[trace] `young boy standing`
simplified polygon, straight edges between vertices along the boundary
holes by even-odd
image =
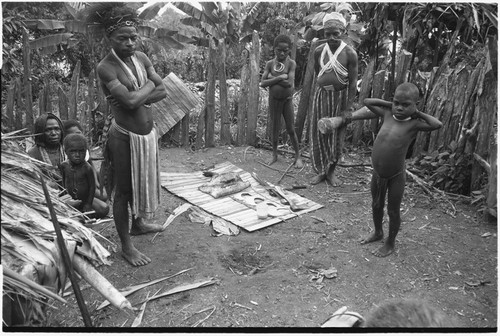
[[[300,169],[304,166],[300,156],[298,139],[294,127],[294,112],[292,100],[294,89],[296,62],[289,57],[289,54],[292,44],[290,37],[283,35],[278,35],[274,41],[274,48],[275,58],[267,62],[261,80],[261,87],[269,87],[269,110],[272,127],[272,140],[273,156],[270,164],[276,162],[278,158],[277,150],[281,115],[283,115],[285,122],[288,135],[289,134],[295,153],[295,167]]]
[[[396,88],[392,103],[380,99],[370,98],[364,99],[364,104],[374,113],[378,116],[383,117],[383,122],[373,145],[372,158],[373,173],[371,183],[373,220],[375,231],[360,243],[365,244],[383,239],[383,221],[385,197],[387,192],[388,198],[389,234],[383,246],[371,252],[376,256],[385,257],[394,252],[396,236],[399,230],[401,222],[400,215],[400,205],[402,200],[406,178],[405,171],[405,158],[409,146],[419,131],[431,131],[441,128],[442,124],[438,119],[417,110],[417,106],[419,99],[419,92],[417,87],[410,83],[403,83]],[[362,114],[367,111],[357,110]],[[355,116],[356,112],[353,112],[353,120]]]

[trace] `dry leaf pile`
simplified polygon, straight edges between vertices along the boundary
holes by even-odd
[[[2,134],[1,164],[1,259],[4,270],[3,293],[14,300],[21,300],[25,321],[35,318],[40,318],[48,296],[41,288],[37,288],[33,283],[39,284],[55,293],[60,293],[64,286],[67,275],[56,241],[56,236],[44,195],[39,176],[43,174],[45,182],[51,182],[50,178],[42,173],[42,168],[46,168],[46,164],[30,158],[17,142]],[[94,264],[110,264],[107,258],[110,254],[96,238],[105,239],[94,231],[86,227],[77,220],[81,215],[77,210],[58,199],[58,190],[49,187],[49,191],[65,241],[71,256],[75,253],[85,257]],[[6,270],[15,272],[19,276],[13,277]]]

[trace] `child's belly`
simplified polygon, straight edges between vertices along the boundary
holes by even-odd
[[[372,164],[373,168],[380,177],[385,178],[389,178],[399,173],[405,169],[405,164],[406,148],[395,148],[379,146],[375,143],[373,147],[372,156]]]
[[[280,85],[276,84],[274,85],[272,85],[269,90],[271,96],[277,99],[284,99],[293,95],[293,90],[290,86],[290,88],[286,88]]]

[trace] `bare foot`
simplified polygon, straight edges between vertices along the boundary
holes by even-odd
[[[326,175],[322,174],[315,176],[310,182],[310,184],[314,185],[318,184],[326,179]]]
[[[373,233],[364,239],[360,241],[360,244],[365,244],[377,241],[382,239],[383,237],[383,232],[378,232],[374,231]]]
[[[142,218],[138,218],[134,220],[133,220],[131,229],[130,230],[130,234],[133,235],[138,235],[156,232],[160,232],[163,231],[163,226],[159,224],[153,224],[145,223],[143,219]]]
[[[295,162],[295,168],[298,169],[302,169],[303,167],[303,162],[301,158],[300,157],[296,159]]]
[[[122,250],[122,254],[123,258],[127,261],[133,266],[143,266],[149,264],[151,261],[151,259],[142,253],[134,247],[133,247],[128,250],[129,251]]]
[[[386,242],[383,246],[373,251],[372,250],[372,254],[378,257],[385,257],[393,253],[394,251],[394,246],[387,243]]]
[[[332,186],[337,187],[341,185],[342,185],[343,181],[338,178],[332,174],[330,175],[328,175],[326,179]]]

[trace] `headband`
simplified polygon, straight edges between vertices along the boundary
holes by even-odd
[[[116,30],[120,28],[128,26],[131,27],[137,28],[138,24],[137,20],[133,18],[129,18],[127,21],[125,18],[131,15],[126,15],[126,16],[111,18],[107,24],[106,25],[106,32],[109,36],[110,35]],[[110,23],[114,23],[110,25],[109,26]]]
[[[337,12],[331,12],[333,13],[328,13],[324,16],[323,21],[323,28],[338,28],[345,29],[346,27],[346,21],[343,15]]]

